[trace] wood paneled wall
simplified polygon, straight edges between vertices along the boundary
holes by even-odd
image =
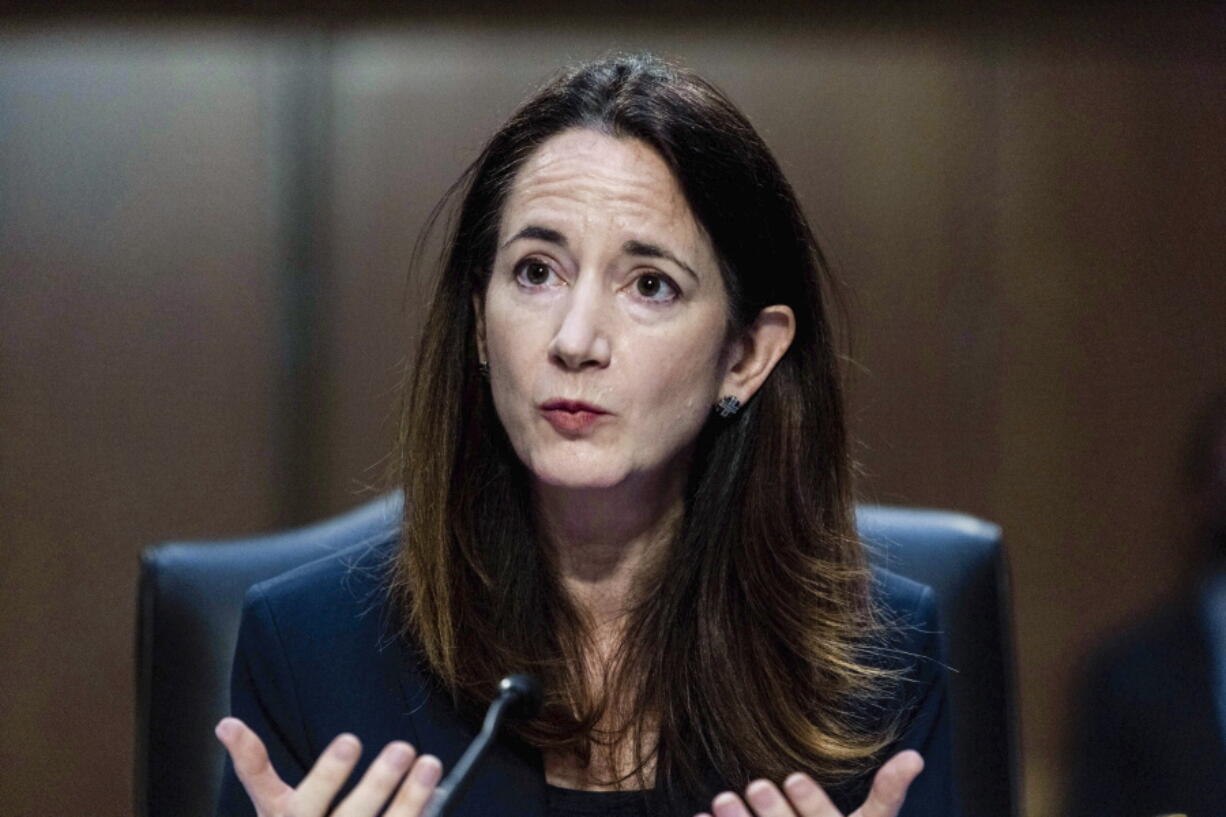
[[[0,660],[8,670],[0,695],[0,799],[7,813],[125,814],[130,808],[133,613],[137,553],[158,540],[267,530],[345,509],[381,480],[391,439],[395,387],[419,320],[420,291],[404,278],[424,215],[517,102],[560,63],[617,47],[650,48],[685,60],[725,88],[748,112],[779,156],[852,296],[854,334],[852,408],[867,499],[963,509],[1004,524],[1013,565],[1029,815],[1047,814],[1057,803],[1069,686],[1085,650],[1106,631],[1173,589],[1190,557],[1173,486],[1182,427],[1205,391],[1226,380],[1226,201],[1226,64],[1223,27],[1191,10],[1174,16],[915,25],[909,23],[557,19],[520,26],[492,20],[431,19],[326,27],[269,23],[25,24],[0,39]]]
[[[154,34],[82,29],[4,37],[0,42],[0,600],[0,664],[5,668],[0,711],[0,799],[7,814],[123,814],[130,811],[136,558],[142,546],[177,534],[218,534],[285,523],[280,361],[281,293],[268,145],[268,101],[280,92],[256,38],[240,33],[161,32]]]

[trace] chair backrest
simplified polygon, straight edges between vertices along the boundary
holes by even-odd
[[[249,586],[399,525],[402,512],[398,495],[388,495],[335,518],[293,531],[253,538],[211,542],[174,542],[148,548],[142,555],[139,587],[136,656],[137,668],[135,802],[139,817],[191,817],[214,814],[224,759],[223,750],[213,735],[215,723],[229,712],[229,678],[244,597]]]
[[[398,495],[388,495],[333,519],[293,531],[255,538],[217,542],[170,543],[148,548],[142,556],[138,607],[135,802],[140,817],[209,815],[214,809],[224,756],[211,731],[229,709],[229,674],[244,594],[251,585],[400,525],[402,507]],[[970,817],[1015,814],[1017,788],[1010,618],[999,528],[978,519],[947,512],[861,505],[857,510],[857,524],[875,562],[934,588],[948,638],[956,760],[965,813]]]
[[[949,690],[954,722],[955,767],[965,814],[970,817],[1018,814],[1020,781],[1012,622],[1007,569],[999,526],[967,515],[945,511],[883,506],[858,506],[857,527],[874,563],[934,588],[948,649]]]

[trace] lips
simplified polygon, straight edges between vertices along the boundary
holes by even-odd
[[[578,401],[556,399],[544,402],[540,406],[541,415],[559,432],[569,435],[580,434],[592,428],[603,418],[612,415],[608,411],[600,407]]]

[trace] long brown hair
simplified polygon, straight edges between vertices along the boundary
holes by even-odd
[[[448,200],[461,196],[406,396],[401,435],[406,527],[394,585],[409,636],[416,641],[430,669],[465,711],[475,711],[492,699],[500,676],[527,671],[542,678],[547,703],[537,718],[518,727],[520,737],[535,746],[590,757],[594,746],[631,739],[640,783],[647,763],[654,763],[658,784],[708,797],[711,769],[728,785],[741,786],[757,775],[779,779],[800,768],[830,783],[862,771],[890,737],[853,715],[889,675],[867,663],[862,649],[875,628],[868,567],[855,534],[837,349],[827,314],[829,272],[795,196],[773,157],[748,121],[719,90],[691,72],[649,55],[622,55],[566,70],[525,103],[493,137],[430,218],[434,225]],[[716,251],[730,303],[728,332],[741,332],[767,304],[788,304],[797,316],[794,342],[756,395],[731,421],[712,416],[700,434],[685,495],[685,514],[671,542],[641,581],[623,641],[601,684],[591,685],[584,667],[590,645],[583,617],[566,595],[542,545],[524,468],[511,448],[478,367],[473,301],[488,285],[503,203],[518,168],[546,139],[576,126],[646,142],[668,163]]]

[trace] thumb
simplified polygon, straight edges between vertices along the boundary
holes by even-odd
[[[276,814],[279,804],[292,795],[293,789],[281,780],[272,766],[266,748],[258,735],[239,719],[228,717],[222,719],[215,729],[215,734],[228,751],[237,776],[251,799],[257,812],[260,816]]]
[[[913,750],[906,750],[897,754],[881,767],[876,774],[867,799],[850,817],[896,817],[904,803],[908,787],[923,770],[924,764],[921,755]]]

